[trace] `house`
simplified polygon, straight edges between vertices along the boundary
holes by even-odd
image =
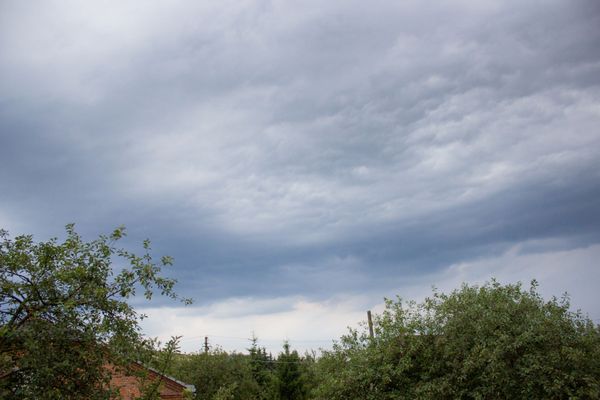
[[[160,395],[160,399],[169,400],[189,400],[195,391],[195,387],[163,374],[151,368],[135,363],[130,366],[129,371],[108,366],[112,373],[110,384],[111,387],[118,390],[123,400],[132,400],[137,398],[141,395],[143,387],[159,382],[158,390]]]

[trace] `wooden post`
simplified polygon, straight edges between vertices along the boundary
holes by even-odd
[[[369,310],[367,312],[369,331],[370,337],[372,340],[374,337],[373,325],[371,311]]]

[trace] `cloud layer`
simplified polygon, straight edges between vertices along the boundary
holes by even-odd
[[[600,175],[600,8],[595,1],[456,1],[434,2],[305,2],[298,4],[276,1],[168,2],[48,2],[34,5],[23,2],[2,2],[0,14],[0,225],[16,233],[35,233],[41,238],[59,234],[61,225],[73,221],[90,237],[125,223],[134,239],[152,238],[157,251],[175,256],[181,292],[203,304],[228,304],[235,299],[299,299],[317,305],[335,298],[380,298],[415,282],[428,288],[436,276],[462,277],[459,265],[478,265],[483,271],[506,271],[497,264],[513,262],[505,255],[515,247],[537,254],[533,271],[553,288],[573,271],[586,278],[595,275],[597,267],[574,256],[546,269],[546,253],[594,250],[600,241]],[[597,313],[598,295],[590,291],[582,301]],[[512,269],[506,280],[522,278]],[[576,293],[586,279],[572,285]]]

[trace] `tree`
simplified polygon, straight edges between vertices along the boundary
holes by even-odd
[[[570,312],[568,297],[546,301],[537,293],[537,283],[533,281],[529,290],[523,290],[520,284],[504,286],[495,281],[481,286],[464,286],[448,295],[437,292],[420,304],[386,300],[386,310],[375,318],[375,336],[372,340],[365,330],[353,330],[319,361],[321,383],[315,392],[317,399],[463,399],[600,398],[600,329],[579,312]]]
[[[258,386],[258,399],[263,400],[269,400],[277,398],[277,381],[274,374],[275,364],[270,354],[267,354],[265,347],[260,348],[258,345],[258,339],[253,333],[251,340],[251,345],[248,349],[248,358],[253,379]]]
[[[151,350],[151,342],[143,338],[138,323],[142,317],[126,301],[141,290],[146,299],[150,299],[155,291],[172,298],[178,298],[173,289],[175,281],[161,276],[161,268],[172,265],[172,258],[162,257],[157,264],[150,255],[150,241],[143,241],[144,253],[140,256],[115,245],[125,234],[124,228],[118,228],[110,235],[86,243],[75,231],[74,225],[67,225],[66,238],[62,243],[57,239],[36,243],[31,236],[24,235],[11,239],[6,231],[0,230],[0,396],[24,399],[97,399],[111,396],[108,371],[104,366],[108,362],[119,367],[140,359]]]
[[[303,377],[302,370],[300,366],[301,360],[296,350],[290,352],[290,344],[286,341],[283,346],[283,352],[279,354],[277,361],[277,372],[279,395],[280,400],[302,400],[306,398],[307,393]]]
[[[200,400],[212,400],[216,398],[231,398],[237,400],[253,400],[259,398],[260,389],[258,384],[253,378],[248,356],[238,353],[228,353],[217,347],[207,352],[179,355],[172,366],[170,373],[177,378],[193,384],[196,389],[196,398]]]
[[[168,341],[163,348],[160,348],[160,343],[152,343],[150,347],[157,347],[158,351],[151,351],[147,354],[151,357],[146,357],[143,361],[144,365],[151,367],[156,372],[161,375],[165,375],[172,366],[174,358],[179,354],[179,341],[182,336],[175,336]],[[159,400],[162,383],[161,379],[153,379],[152,376],[146,368],[137,368],[129,373],[138,378],[139,386],[141,394],[137,400]],[[186,399],[192,398],[193,392],[187,391],[183,393]]]

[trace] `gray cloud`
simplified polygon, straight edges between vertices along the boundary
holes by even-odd
[[[304,295],[322,298],[335,294],[394,289],[404,280],[439,272],[453,264],[501,255],[515,244],[550,238],[553,247],[530,251],[572,249],[599,242],[600,222],[596,208],[600,185],[600,51],[600,9],[594,1],[557,1],[543,2],[379,2],[368,7],[359,2],[294,4],[264,1],[201,3],[194,2],[109,4],[49,3],[34,6],[6,1],[0,9],[0,225],[44,236],[57,235],[61,226],[73,220],[90,237],[124,223],[130,227],[132,238],[152,237],[159,252],[175,255],[183,293],[207,302],[226,297]]]

